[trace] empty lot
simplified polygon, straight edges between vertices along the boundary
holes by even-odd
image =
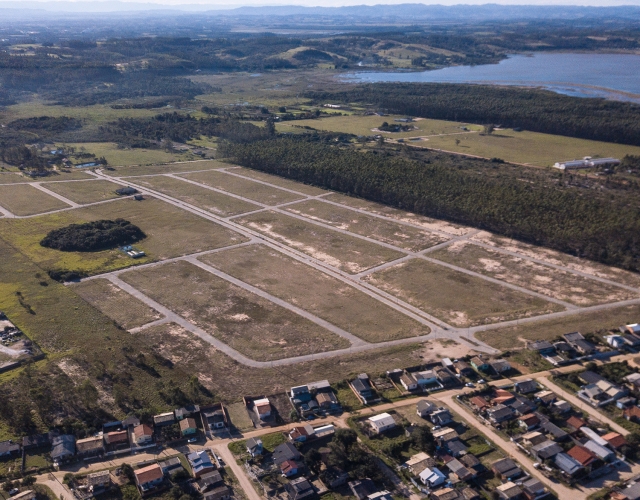
[[[71,207],[66,203],[45,193],[30,185],[24,184],[0,185],[0,205],[14,214],[20,216],[26,216],[43,213]]]
[[[84,204],[113,199],[118,197],[114,190],[121,188],[122,185],[103,180],[91,180],[79,182],[53,182],[43,183],[44,187],[78,204]]]

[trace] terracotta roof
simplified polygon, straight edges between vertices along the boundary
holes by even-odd
[[[579,462],[583,466],[587,466],[593,462],[596,458],[594,454],[586,448],[580,445],[576,445],[567,452],[567,454]]]
[[[134,434],[136,438],[138,438],[144,436],[152,436],[153,434],[153,429],[149,426],[145,424],[141,424],[143,425],[138,425],[134,427]]]
[[[614,432],[610,432],[610,433],[603,435],[602,438],[607,441],[610,445],[616,449],[627,444],[625,438],[618,433]]]
[[[196,429],[197,427],[195,419],[189,417],[180,421],[180,430],[183,431],[189,429]]]
[[[123,431],[119,431],[109,432],[107,435],[107,442],[111,444],[116,443],[128,442],[128,431],[124,430]]]
[[[537,424],[540,420],[539,419],[536,415],[532,414],[527,414],[519,418],[519,420],[529,426]]]
[[[586,423],[583,419],[575,416],[572,416],[567,419],[566,424],[571,427],[577,429],[579,429],[587,424]]]
[[[470,399],[470,403],[474,405],[479,408],[484,408],[489,406],[488,402],[483,398],[479,396],[475,396]]]
[[[636,406],[631,406],[633,407],[624,410],[624,415],[627,419],[628,418],[634,417],[640,419],[640,409]]]
[[[137,480],[140,485],[156,480],[161,479],[163,476],[162,470],[158,464],[154,464],[134,471]]]

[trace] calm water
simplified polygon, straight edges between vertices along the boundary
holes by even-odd
[[[640,102],[640,55],[620,54],[539,53],[532,56],[518,55],[512,56],[496,64],[473,66],[458,66],[423,72],[365,72],[344,74],[342,78],[350,81],[371,82],[426,82],[449,83],[486,83],[493,84],[543,87],[559,93],[583,97],[602,97]]]

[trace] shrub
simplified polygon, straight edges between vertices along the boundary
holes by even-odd
[[[100,220],[82,224],[74,224],[50,231],[40,243],[42,246],[63,251],[77,251],[84,252],[104,250],[136,242],[146,237],[142,230],[124,219]]]

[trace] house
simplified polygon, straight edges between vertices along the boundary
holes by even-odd
[[[137,445],[142,445],[147,444],[151,442],[153,438],[153,429],[149,426],[145,424],[140,424],[135,426],[133,430],[134,440]]]
[[[437,491],[431,492],[430,496],[432,500],[460,500],[460,495],[458,491],[452,488],[444,488]]]
[[[604,338],[608,344],[617,349],[625,346],[626,344],[625,340],[622,336],[618,335],[608,335],[604,337]]]
[[[552,406],[553,411],[557,412],[558,413],[566,413],[572,410],[571,406],[567,401],[563,400],[559,400],[559,401],[554,402]]]
[[[434,459],[424,452],[421,452],[417,454],[412,456],[405,464],[411,473],[415,475],[419,475],[425,468],[430,467],[435,467],[436,463]]]
[[[175,410],[174,413],[176,420],[180,421],[185,418],[190,417],[201,411],[198,405],[189,405]]]
[[[400,380],[401,385],[408,391],[412,391],[418,389],[418,384],[415,378],[412,374],[406,372],[401,375]]]
[[[247,452],[253,457],[257,456],[262,455],[263,449],[263,442],[258,438],[249,438],[246,443]]]
[[[303,468],[300,464],[294,460],[287,460],[279,464],[281,472],[284,477],[290,477],[295,475]]]
[[[222,477],[219,471],[213,471],[202,475],[199,480],[194,483],[196,490],[202,494],[216,487],[224,482]]]
[[[204,494],[204,500],[229,500],[231,497],[233,492],[231,488],[225,485],[219,485],[208,492]]]
[[[183,468],[181,461],[176,457],[174,457],[162,462],[158,463],[164,475],[169,475]]]
[[[433,368],[436,374],[437,381],[444,386],[450,386],[458,383],[457,379],[453,372],[448,368],[444,366],[440,367]]]
[[[320,426],[313,429],[313,434],[316,438],[320,438],[331,435],[335,433],[335,426],[332,424],[325,424],[327,425]]]
[[[616,432],[610,432],[602,436],[602,437],[613,449],[617,450],[628,444],[623,436]]]
[[[635,398],[628,396],[626,397],[620,398],[616,403],[616,407],[623,410],[632,406],[636,404],[636,398]]]
[[[336,395],[331,391],[326,392],[321,392],[317,393],[315,398],[319,407],[322,409],[329,410],[339,405]]]
[[[599,445],[603,447],[608,447],[608,442],[596,432],[589,427],[585,426],[580,429],[581,433],[586,437]]]
[[[601,381],[605,380],[605,378],[598,374],[589,370],[587,370],[582,372],[578,373],[578,377],[585,385],[592,384],[596,384]]]
[[[435,425],[444,426],[449,424],[454,421],[452,416],[449,410],[443,407],[441,407],[432,413],[430,418],[432,423]]]
[[[469,487],[466,487],[461,490],[462,496],[462,500],[479,500],[482,498],[481,497],[478,492],[477,492],[473,489]]]
[[[447,442],[445,447],[449,454],[454,457],[459,457],[467,453],[468,448],[463,442],[458,439],[454,439]]]
[[[640,324],[636,323],[632,324],[629,324],[622,327],[620,327],[620,331],[623,332],[634,335],[640,335]]]
[[[519,477],[524,473],[520,468],[512,459],[508,458],[504,458],[497,461],[492,464],[491,468],[494,474],[499,477],[506,481],[510,481]]]
[[[143,494],[157,487],[163,482],[164,476],[160,467],[158,464],[153,464],[134,471],[134,474],[136,483]]]
[[[539,352],[542,355],[551,355],[555,353],[555,349],[553,345],[549,342],[545,340],[541,340],[530,343],[527,348],[530,350]]]
[[[581,445],[575,445],[566,453],[571,457],[577,461],[582,467],[589,467],[592,463],[596,461],[596,457],[590,450],[585,447]]]
[[[587,425],[586,421],[574,415],[573,415],[566,420],[566,425],[572,433],[576,432],[581,428]]]
[[[475,472],[469,469],[459,460],[454,458],[446,463],[447,468],[456,476],[458,480],[463,481],[467,481],[472,479],[476,476]]]
[[[541,462],[545,460],[551,459],[559,453],[563,452],[563,448],[552,440],[547,440],[532,447],[530,451],[535,456],[537,460]]]
[[[487,410],[487,415],[490,421],[494,424],[498,424],[507,421],[512,420],[515,416],[513,410],[510,408],[501,404],[499,404]]]
[[[481,412],[485,410],[487,408],[491,406],[489,404],[483,397],[479,396],[475,396],[471,398],[470,398],[469,402],[476,411]]]
[[[201,450],[193,452],[186,455],[186,457],[191,467],[193,474],[195,478],[199,478],[206,473],[211,472],[216,468],[212,462],[208,454],[205,450]]]
[[[580,332],[574,332],[563,335],[564,339],[578,352],[583,355],[588,355],[593,354],[596,350],[595,345],[590,342],[588,342]]]
[[[485,470],[484,466],[476,456],[472,454],[464,454],[459,460],[468,468],[475,472],[480,472]]]
[[[537,405],[524,396],[516,395],[515,400],[507,404],[515,413],[521,416],[525,415],[529,413],[534,413],[537,409]]]
[[[367,374],[364,373],[359,375],[350,383],[352,388],[361,399],[365,402],[369,399],[374,398],[374,391]]]
[[[573,476],[584,468],[579,461],[575,459],[571,456],[566,453],[559,453],[554,460],[555,465],[563,472],[569,476]]]
[[[258,399],[253,401],[253,405],[254,411],[260,420],[265,420],[271,417],[271,404],[268,398]]]
[[[522,416],[518,419],[520,427],[524,428],[526,431],[530,431],[538,426],[540,422],[539,418],[534,414],[530,413]]]
[[[18,455],[20,454],[20,445],[17,443],[15,443],[11,440],[0,442],[0,457],[4,457]]]
[[[545,435],[537,431],[533,431],[522,435],[522,439],[525,445],[534,446],[543,442],[548,441]]]
[[[621,496],[617,497],[611,496],[611,498],[616,498],[616,500],[640,500],[640,482],[637,482],[632,485],[628,486],[628,487],[617,492]]]
[[[606,462],[611,462],[615,457],[615,452],[611,451],[608,447],[603,446],[599,444],[593,440],[589,440],[584,443],[584,447],[600,459]]]
[[[623,415],[627,420],[638,421],[640,421],[640,408],[636,406],[632,407],[624,410]]]
[[[496,389],[494,393],[494,397],[490,400],[493,405],[503,404],[505,405],[514,402],[516,398],[514,394],[506,390],[502,389]]]
[[[556,441],[563,441],[569,438],[569,434],[568,434],[562,429],[551,422],[546,418],[540,418],[540,415],[538,415],[541,421],[540,428],[543,431],[547,434],[552,436]]]
[[[372,494],[367,497],[367,500],[393,500],[393,498],[389,491],[385,490],[377,492],[376,492]]]
[[[532,393],[538,391],[539,387],[536,381],[531,379],[527,379],[522,381],[516,382],[514,386],[515,391],[520,394],[527,394]]]
[[[277,446],[274,450],[272,455],[275,464],[278,465],[288,460],[300,460],[301,455],[297,449],[293,444],[287,442]]]
[[[105,435],[105,442],[110,445],[129,445],[129,439],[128,432],[129,431],[125,430],[110,432]]]
[[[427,467],[419,474],[419,478],[422,483],[432,488],[438,486],[442,484],[446,481],[446,477],[439,469],[435,467],[431,468]]]
[[[485,372],[489,370],[489,364],[483,359],[479,356],[474,356],[476,357],[471,358],[470,363],[472,367],[476,370]]]
[[[505,500],[519,500],[522,496],[522,491],[520,487],[514,483],[509,481],[501,485],[497,486],[495,491],[497,492],[499,498]]]
[[[86,476],[86,484],[91,492],[94,492],[107,489],[111,486],[111,481],[110,472],[107,470],[98,472],[91,473]]]
[[[433,385],[437,383],[437,376],[435,370],[427,370],[423,371],[413,374],[413,375],[419,387],[425,387],[423,386]]]
[[[579,397],[595,407],[606,405],[610,402],[607,394],[602,391],[596,384],[590,384],[583,387],[577,394]]]
[[[23,437],[22,442],[22,447],[26,450],[49,446],[53,437],[53,433],[46,433],[42,434],[39,434],[28,436]]]
[[[423,418],[425,418],[432,414],[437,409],[437,405],[427,400],[422,399],[417,404],[417,415]]]
[[[200,412],[203,422],[206,431],[212,433],[218,430],[228,428],[228,421],[225,409],[222,403],[218,403],[205,407],[201,407]]]
[[[157,415],[153,416],[154,425],[159,426],[164,426],[173,424],[175,421],[175,416],[173,412],[164,413]]]
[[[343,470],[337,467],[327,467],[322,475],[322,480],[329,488],[333,489],[337,488],[346,484],[349,478],[349,474]]]
[[[640,373],[632,373],[622,379],[627,383],[629,384],[634,388],[636,388],[640,386]]]
[[[640,343],[640,337],[634,334],[630,334],[626,333],[621,335],[627,344],[633,347],[637,347]]]
[[[458,360],[460,361],[454,361],[453,365],[453,369],[459,374],[462,376],[469,376],[474,374],[474,371],[469,364],[464,361]]]
[[[71,435],[61,435],[53,438],[52,441],[52,447],[51,456],[55,464],[72,458],[75,454],[75,437]]]
[[[308,425],[294,427],[289,433],[288,436],[289,440],[296,442],[304,442],[311,438],[315,437],[315,432],[311,425],[307,424]]]
[[[370,426],[375,433],[380,434],[394,428],[396,425],[395,421],[391,415],[387,413],[383,413],[367,419]]]
[[[140,425],[140,421],[137,417],[133,416],[129,416],[121,422],[123,428],[126,429]]]
[[[578,354],[575,348],[567,342],[561,341],[553,344],[553,346],[557,353],[561,354],[565,357],[569,359],[575,358]]]
[[[527,500],[537,500],[545,496],[549,493],[548,491],[542,482],[535,478],[530,478],[522,483],[521,487],[523,491],[523,493]]]
[[[510,371],[512,368],[510,364],[505,360],[494,360],[489,362],[489,364],[492,370],[497,374],[501,374]]]
[[[312,486],[306,478],[300,477],[289,482],[285,484],[285,489],[290,500],[299,500],[305,498],[311,497],[315,495],[315,491]]]
[[[105,452],[103,437],[101,436],[94,436],[89,438],[81,439],[76,441],[76,449],[78,457],[83,458],[91,457],[94,456],[101,455]]]
[[[352,481],[348,483],[349,488],[355,497],[359,500],[363,500],[376,491],[376,487],[371,479],[366,478],[361,480]]]
[[[197,431],[197,427],[195,419],[191,418],[190,416],[179,421],[179,425],[182,436],[194,435]]]
[[[310,401],[312,397],[309,389],[307,385],[301,385],[303,386],[298,386],[290,388],[290,397],[294,405],[305,403]]]

